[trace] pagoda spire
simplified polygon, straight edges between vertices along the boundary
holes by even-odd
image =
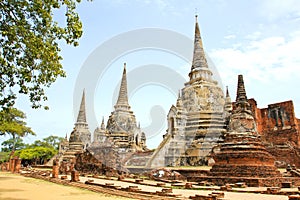
[[[85,90],[83,90],[82,98],[79,111],[77,119],[76,124],[81,123],[87,123],[86,119],[86,115],[85,102]]]
[[[238,83],[237,87],[236,102],[239,103],[237,102],[242,102],[247,101],[247,98],[245,88],[243,79],[243,75],[238,75]]]
[[[103,116],[101,126],[101,130],[105,130],[105,127],[104,118]]]
[[[124,63],[124,66],[122,78],[120,87],[119,94],[117,102],[115,106],[116,110],[118,108],[125,108],[127,110],[131,109],[130,108],[129,104],[128,103],[127,85],[126,68],[126,63]]]
[[[182,108],[183,104],[182,105],[181,92],[179,89],[178,96],[176,104],[177,109],[178,108]]]
[[[226,87],[226,98],[229,97],[230,98],[228,87],[227,85]]]
[[[195,16],[196,20],[195,27],[194,44],[193,60],[192,67],[192,71],[193,69],[202,68],[208,68],[208,66],[204,51],[203,46],[202,40],[198,23],[198,17],[197,15]]]
[[[228,86],[226,86],[226,91],[225,106],[225,111],[230,112],[232,111],[232,105],[231,98],[229,94]]]
[[[201,37],[200,30],[198,22],[198,15],[196,15],[195,18],[196,18],[195,27],[194,42],[193,59],[192,64],[191,71],[189,75],[191,80],[193,79],[197,79],[199,78],[203,80],[210,81],[213,74],[209,69],[203,46],[202,38]]]
[[[241,110],[251,112],[250,109],[250,104],[248,102],[245,88],[243,79],[243,75],[238,75],[238,83],[237,87],[236,102],[237,111]]]

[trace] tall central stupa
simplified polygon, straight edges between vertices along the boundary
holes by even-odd
[[[170,110],[167,117],[168,123],[168,128],[166,133],[162,142],[156,150],[148,163],[148,167],[171,166],[191,165],[191,166],[207,164],[208,159],[207,157],[212,150],[212,148],[222,139],[223,133],[227,130],[225,129],[224,110],[225,100],[223,92],[218,83],[213,77],[213,74],[208,65],[204,50],[198,22],[196,17],[193,56],[191,70],[189,74],[189,81],[185,83],[183,88],[180,90],[176,104],[171,106]]]

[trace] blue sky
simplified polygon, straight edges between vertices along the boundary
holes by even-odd
[[[129,102],[137,118],[149,139],[147,143],[150,148],[155,148],[161,140],[166,128],[166,116],[171,105],[176,103],[177,90],[183,87],[183,83],[178,75],[187,80],[191,62],[175,54],[170,53],[168,49],[150,48],[141,47],[132,51],[120,53],[105,66],[100,66],[101,61],[108,59],[107,55],[97,53],[104,43],[108,44],[106,53],[111,54],[119,52],[121,48],[114,39],[127,33],[132,36],[121,44],[130,46],[138,39],[144,40],[155,36],[146,34],[135,35],[130,31],[139,30],[146,32],[150,27],[166,32],[170,31],[188,38],[190,42],[186,47],[191,49],[194,32],[195,13],[197,13],[205,50],[220,75],[223,89],[228,85],[231,96],[234,101],[238,74],[243,74],[248,98],[254,97],[257,101],[259,107],[265,107],[269,104],[287,100],[294,100],[296,116],[300,117],[300,95],[296,88],[300,86],[300,1],[294,0],[254,0],[250,1],[220,0],[205,1],[205,0],[190,1],[168,0],[133,0],[129,1],[121,0],[95,0],[91,2],[82,1],[77,10],[82,20],[84,33],[80,41],[80,46],[75,48],[62,44],[63,66],[67,73],[67,78],[59,79],[47,92],[49,99],[47,103],[50,107],[49,111],[31,109],[26,98],[21,97],[16,106],[27,113],[27,122],[36,133],[37,137],[29,136],[23,140],[29,142],[52,135],[64,136],[72,131],[78,108],[82,88],[91,83],[95,89],[88,94],[88,102],[95,102],[88,107],[91,111],[87,117],[92,121],[89,125],[92,133],[97,123],[101,122],[102,116],[107,120],[113,108],[124,61],[127,63],[127,71],[133,75],[128,80],[128,85],[133,84],[134,79],[145,80],[145,84],[142,84],[129,93]],[[78,83],[78,78],[87,64],[93,53],[96,53],[89,72],[93,74],[94,70],[105,69],[92,83],[87,79],[82,83]],[[139,69],[145,69],[150,65],[158,70],[157,77],[165,77],[170,82],[151,82],[151,78],[157,75],[142,73]],[[156,47],[160,46],[159,42],[164,43],[171,43],[173,35],[168,38],[159,38]],[[158,128],[150,134],[151,123],[155,123]],[[56,16],[59,21],[61,12],[56,12]],[[175,87],[180,86],[176,91],[165,83]],[[179,44],[181,40],[174,39],[174,44]],[[168,69],[166,74],[159,71],[163,69]],[[183,47],[178,45],[178,51]]]

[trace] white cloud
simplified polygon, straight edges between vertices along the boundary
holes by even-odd
[[[224,39],[229,39],[227,40],[231,39],[235,39],[236,37],[237,36],[233,34],[229,34],[231,35],[224,36]]]
[[[258,31],[255,32],[246,36],[245,38],[250,40],[254,40],[258,39],[261,35],[262,33]]]
[[[231,84],[236,80],[231,77],[240,74],[245,74],[250,81],[258,81],[262,83],[269,83],[278,81],[282,82],[287,81],[292,78],[295,79],[300,79],[300,59],[299,55],[300,49],[300,40],[299,33],[295,32],[289,37],[271,37],[258,40],[248,40],[241,45],[237,45],[233,44],[232,47],[220,49],[216,49],[210,52],[210,56],[218,68],[218,69],[222,75],[223,82]]]
[[[265,0],[259,5],[261,5],[259,8],[259,12],[264,16],[271,21],[286,19],[298,19],[300,16],[300,1],[298,0],[283,0],[285,1],[279,0]]]

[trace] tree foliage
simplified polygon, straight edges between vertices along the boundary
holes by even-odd
[[[16,150],[13,156],[17,156],[26,161],[26,163],[31,164],[43,164],[51,158],[58,153],[58,148],[59,144],[63,139],[62,137],[54,136],[51,135],[41,140],[37,140],[35,141],[31,144],[25,144],[20,148],[15,148]],[[11,144],[11,138],[10,140],[5,141],[1,144],[6,143]],[[7,148],[1,148],[5,150]]]
[[[1,151],[4,152],[10,152],[14,150],[12,149],[18,150],[22,149],[26,147],[26,144],[24,143],[22,138],[20,137],[16,137],[16,139],[14,140],[11,138],[7,140],[2,142],[1,145],[2,146]]]
[[[47,100],[45,92],[45,88],[49,87],[59,77],[64,77],[65,73],[60,62],[63,58],[59,55],[60,49],[58,43],[61,39],[67,43],[76,46],[78,45],[78,40],[82,34],[82,24],[76,11],[76,4],[82,0],[53,0],[49,1],[39,0],[24,0],[20,1],[12,0],[1,0],[0,3],[0,93],[0,106],[7,107],[14,105],[18,93],[24,94],[28,96],[33,108],[38,108],[42,106],[43,102]],[[61,17],[66,21],[63,26],[53,19],[53,11],[57,9],[65,9],[65,15]],[[43,108],[47,109],[47,105]]]
[[[21,111],[15,108],[9,108],[1,111],[0,112],[0,135],[10,134],[11,135],[18,136],[22,137],[28,134],[30,134],[35,135],[31,128],[26,126],[26,122],[22,120],[26,119],[26,114]]]
[[[36,147],[38,146],[43,147],[52,148],[56,150],[60,149],[59,148],[59,146],[60,142],[65,138],[56,136],[51,135],[51,136],[46,137],[41,140],[37,140],[31,145],[29,146]]]
[[[10,153],[11,152],[0,152],[0,164],[4,162],[5,162],[9,161]]]
[[[22,159],[27,160],[32,160],[33,163],[40,164],[44,164],[44,162],[50,159],[55,155],[57,154],[57,150],[53,149],[55,148],[47,147],[37,146],[35,147],[30,147],[17,151],[16,151],[15,155]]]
[[[14,143],[13,144],[12,149],[13,151],[16,143],[16,138],[21,137],[23,137],[29,134],[34,135],[36,134],[30,129],[32,128],[25,126],[27,125],[24,119],[26,119],[26,114],[21,111],[15,108],[6,108],[8,109],[1,110],[0,113],[0,136],[3,135],[9,135],[11,136]]]

